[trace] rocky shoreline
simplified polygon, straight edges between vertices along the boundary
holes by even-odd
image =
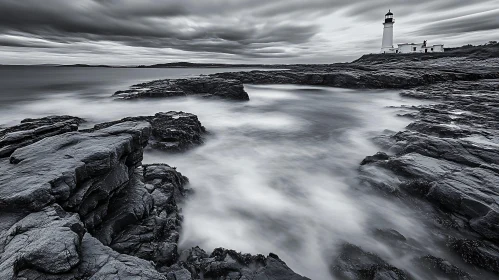
[[[275,254],[251,256],[220,248],[209,254],[197,247],[179,252],[177,246],[182,219],[179,203],[191,192],[187,187],[188,179],[173,168],[165,164],[141,165],[143,150],[149,146],[170,151],[177,151],[202,143],[201,135],[206,131],[195,115],[179,112],[168,112],[149,117],[133,117],[114,122],[97,125],[91,129],[78,131],[74,128],[81,119],[66,116],[24,120],[21,125],[3,130],[4,138],[13,139],[13,134],[31,135],[33,130],[64,127],[69,123],[73,124],[71,133],[62,128],[42,139],[37,138],[27,146],[25,138],[19,138],[18,148],[9,156],[0,160],[0,176],[1,242],[0,279],[210,279],[221,277],[227,279],[307,279],[294,273]]]
[[[166,163],[142,165],[143,149],[159,149],[169,152],[181,152],[202,143],[206,130],[195,115],[182,112],[166,112],[149,116],[131,117],[97,125],[89,129],[79,130],[82,119],[69,116],[54,116],[38,119],[27,119],[18,125],[0,130],[0,279],[308,279],[295,273],[275,254],[252,256],[219,247],[210,254],[197,247],[178,252],[178,242],[182,224],[181,202],[189,195],[188,179]],[[410,261],[428,279],[493,279],[499,276],[499,119],[499,58],[439,58],[422,61],[382,61],[370,58],[347,64],[296,67],[290,70],[220,73],[191,79],[161,80],[133,86],[129,90],[117,92],[115,97],[127,100],[142,98],[160,98],[193,95],[243,101],[249,99],[243,84],[297,84],[360,88],[400,88],[405,97],[432,100],[436,103],[411,108],[414,112],[403,116],[414,120],[404,131],[378,136],[372,140],[380,146],[380,153],[366,157],[358,168],[364,191],[390,198],[420,210],[422,217],[440,244],[441,255],[432,255],[426,246],[414,242],[393,229],[379,228],[374,234],[380,242],[392,247],[401,257],[407,255],[416,256]],[[372,253],[354,244],[345,243],[331,262],[330,271],[337,279],[418,279],[412,274],[389,263],[383,256]]]
[[[427,255],[427,250],[421,245],[402,245],[407,242],[402,235],[397,234],[401,239],[396,247],[403,248],[401,254],[408,253],[422,255],[417,261],[424,260],[432,273],[427,276],[429,280],[433,274],[440,275],[446,279],[494,279],[499,271],[499,218],[498,214],[499,182],[499,170],[497,166],[499,158],[499,127],[497,121],[499,114],[499,78],[490,80],[447,82],[403,91],[401,95],[413,98],[434,100],[438,103],[413,108],[415,112],[403,116],[415,119],[405,130],[391,135],[383,135],[373,139],[383,151],[368,157],[361,163],[360,174],[366,186],[394,200],[398,200],[414,208],[423,209],[421,215],[432,232],[433,238],[441,243],[442,254],[452,257],[456,263],[452,263],[437,256]]]
[[[497,68],[499,64],[499,58],[480,59],[466,58],[440,58],[422,61],[385,61],[373,60],[369,55],[365,60],[361,59],[349,64],[292,66],[290,70],[272,70],[266,71],[258,70],[243,72],[225,72],[189,79],[172,79],[158,80],[135,85],[126,90],[116,92],[113,96],[119,99],[158,98],[193,95],[243,101],[250,100],[244,89],[243,84],[288,84],[356,88],[389,89],[405,89],[448,81],[473,81],[481,79],[492,79],[498,77]]]

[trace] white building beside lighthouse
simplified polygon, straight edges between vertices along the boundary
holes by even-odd
[[[389,9],[389,12],[385,15],[385,19],[383,25],[383,37],[382,42],[381,53],[385,54],[388,53],[425,53],[440,52],[444,52],[444,45],[440,44],[429,46],[427,45],[426,40],[422,43],[402,43],[395,47],[393,43],[394,25],[395,22],[393,13]]]

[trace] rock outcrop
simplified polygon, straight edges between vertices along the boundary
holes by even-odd
[[[179,253],[178,243],[182,219],[180,204],[190,191],[187,187],[188,179],[173,168],[165,164],[141,165],[143,150],[150,140],[168,143],[160,145],[182,149],[200,142],[200,133],[204,131],[196,116],[184,113],[159,113],[152,117],[138,117],[97,125],[90,130],[62,132],[56,135],[48,134],[37,141],[15,149],[8,158],[0,159],[0,279],[204,279],[208,277],[230,279],[306,279],[296,274],[274,255],[268,257],[245,255],[228,250],[216,249],[210,256],[197,247]],[[6,129],[6,134],[33,128],[44,122],[60,123],[54,117],[32,121],[27,121],[19,126]]]
[[[25,119],[21,121],[21,124],[15,126],[2,129],[0,127],[0,158],[10,156],[10,154],[18,148],[23,147],[36,142],[44,138],[72,131],[76,131],[80,123],[84,122],[84,120],[80,118],[69,116],[50,116],[38,119]]]
[[[224,99],[243,101],[249,100],[249,96],[244,90],[243,84],[237,80],[226,79],[210,77],[196,77],[198,78],[184,79],[174,79],[158,80],[135,85],[128,90],[115,92],[114,96],[125,100],[141,98],[155,98],[174,97],[192,95],[198,95],[204,97],[216,97]]]
[[[95,125],[93,129],[85,130],[86,131],[93,131],[114,125],[120,123],[130,121],[145,121],[150,123],[152,131],[149,141],[149,146],[155,149],[172,152],[179,152],[184,151],[192,147],[203,143],[203,135],[206,131],[199,121],[196,115],[188,113],[171,111],[164,113],[158,113],[153,116],[147,116],[129,117],[119,120]]]
[[[171,279],[195,279],[264,279],[287,280],[304,280],[308,279],[295,273],[276,255],[271,253],[266,257],[262,255],[258,255],[254,256],[220,248],[216,249],[209,255],[198,247],[196,247],[182,252],[179,263],[167,270],[167,276]]]
[[[158,267],[172,265],[178,258],[177,245],[182,219],[178,205],[187,194],[188,190],[184,188],[188,180],[173,168],[165,164],[148,165],[138,169],[128,188],[124,190],[108,216],[107,222],[96,231],[95,236],[105,245],[109,246],[119,252],[138,257],[142,259],[153,261]],[[124,205],[122,201],[128,201]]]
[[[339,279],[352,280],[362,279],[369,280],[400,280],[413,279],[407,275],[407,273],[389,264],[374,253],[366,252],[359,247],[348,243],[345,243],[342,247],[338,256],[334,261],[330,269],[333,275]]]
[[[2,279],[83,279],[93,277],[99,279],[115,277],[145,277],[149,279],[166,279],[151,264],[138,258],[117,253],[90,235],[106,224],[112,212],[111,206],[118,200],[120,193],[132,183],[130,179],[142,159],[142,150],[146,143],[150,134],[150,125],[146,122],[125,122],[92,133],[70,132],[46,138],[27,146],[15,150],[9,158],[0,160],[0,215],[2,227],[0,233],[0,273]]]
[[[412,89],[403,92],[403,96],[440,101],[439,103],[414,107],[415,112],[404,116],[415,119],[405,130],[388,137],[383,146],[384,152],[368,157],[363,161],[360,169],[362,179],[377,190],[396,196],[406,201],[417,201],[422,199],[433,206],[432,215],[436,231],[447,245],[447,250],[456,254],[466,263],[497,273],[499,261],[499,157],[499,128],[497,121],[499,114],[499,80],[487,80],[444,83]],[[445,270],[456,271],[454,267],[445,268],[443,263],[437,259],[428,258],[422,259],[425,265]],[[465,279],[466,274],[461,273],[457,279]],[[386,175],[380,181],[380,173]],[[485,275],[480,279],[488,279]]]
[[[142,165],[143,149],[147,147],[169,151],[182,151],[201,143],[205,129],[193,114],[169,112],[143,117],[133,117],[97,125],[91,129],[77,131],[81,119],[68,116],[24,120],[20,125],[0,130],[0,279],[236,279],[307,279],[295,273],[274,254],[254,256],[220,248],[209,254],[197,247],[178,252],[178,242],[182,224],[181,204],[190,192],[187,179],[174,168],[165,164]],[[375,140],[383,151],[362,160],[360,167],[360,178],[376,192],[414,207],[429,225],[435,244],[420,244],[391,229],[377,229],[372,236],[380,244],[392,248],[393,258],[348,243],[344,244],[330,266],[331,273],[340,279],[413,279],[412,271],[405,271],[390,262],[397,257],[410,256],[409,261],[428,279],[495,279],[499,273],[499,131],[497,121],[499,114],[499,61],[496,57],[483,59],[442,57],[429,60],[401,61],[391,60],[381,62],[375,59],[347,64],[295,66],[287,70],[222,73],[190,79],[160,80],[134,86],[129,90],[115,93],[116,97],[123,99],[168,97],[194,95],[235,100],[249,100],[242,84],[295,84],[363,88],[404,88],[403,96],[439,101],[439,103],[411,108],[414,112],[403,116],[414,119],[405,131],[380,136]],[[427,247],[434,245],[439,249],[430,251]]]
[[[260,70],[240,72],[224,72],[188,79],[166,79],[135,85],[128,90],[115,92],[114,96],[125,99],[171,97],[188,95],[217,96],[224,99],[239,100],[250,100],[244,89],[243,84],[286,84],[309,85],[351,88],[405,89],[448,81],[475,81],[479,79],[488,79],[499,78],[499,58],[495,57],[486,59],[453,57],[438,57],[427,60],[406,60],[402,59],[385,61],[383,56],[378,56],[377,59],[361,60],[351,63],[324,65],[289,65],[288,70]]]
[[[469,280],[473,279],[469,274],[465,272],[455,265],[452,264],[448,261],[441,258],[435,257],[431,255],[427,255],[419,258],[415,260],[415,264],[422,268],[425,271],[430,272],[427,279],[431,279],[436,277],[444,279],[459,280]]]

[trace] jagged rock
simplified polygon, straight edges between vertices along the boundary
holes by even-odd
[[[51,125],[56,123],[67,122],[73,124],[78,125],[84,122],[84,120],[80,118],[72,116],[62,115],[64,116],[49,116],[41,118],[27,118],[22,120],[19,125],[4,128],[0,128],[0,137],[8,133],[22,131],[35,129],[39,127],[44,126]]]
[[[147,140],[150,133],[150,127],[148,123],[137,123],[127,122],[92,133],[85,133],[73,132],[47,138],[25,147],[16,150],[8,159],[0,160],[0,209],[23,209],[38,210],[53,202],[67,202],[65,208],[77,211],[83,217],[87,217],[90,212],[97,209],[101,201],[107,199],[110,192],[120,187],[126,180],[128,168],[140,163],[141,158],[137,158],[136,154],[142,154],[142,146]],[[107,183],[102,186],[102,180]],[[85,207],[80,208],[83,203]]]
[[[65,212],[59,205],[55,204],[47,207],[38,212],[28,214],[13,225],[8,229],[1,232],[0,237],[1,242],[0,279],[104,279],[134,277],[144,277],[148,279],[166,279],[155,270],[151,264],[137,258],[116,253],[86,233],[83,223],[79,220],[78,215]]]
[[[156,271],[154,267],[150,262],[131,256],[119,253],[104,245],[87,233],[83,237],[81,244],[80,264],[66,273],[54,274],[49,274],[30,268],[23,270],[18,273],[17,279],[35,279],[46,280],[69,279],[79,280],[80,279],[137,279],[160,280],[166,280],[166,277]]]
[[[376,155],[366,157],[360,164],[360,165],[364,165],[370,163],[371,163],[382,160],[388,160],[389,158],[389,157],[386,153],[382,152],[379,152],[375,154]]]
[[[399,184],[393,188],[400,188],[410,194],[414,194],[427,199],[435,205],[446,210],[461,214],[468,218],[473,229],[487,238],[498,239],[497,224],[499,217],[499,208],[497,204],[498,193],[499,175],[487,169],[466,167],[462,165],[445,160],[425,156],[418,153],[410,153],[388,160],[375,162],[376,166],[386,168],[406,181],[401,184],[393,181],[393,184]],[[454,156],[464,157],[458,154]],[[364,169],[365,173],[370,170]]]
[[[0,158],[9,156],[17,149],[39,141],[44,138],[68,132],[75,131],[78,129],[78,125],[83,122],[83,119],[70,116],[51,116],[37,119],[25,119],[21,121],[21,124],[11,127],[3,129],[0,129]]]
[[[213,96],[231,100],[249,100],[249,97],[245,91],[243,85],[240,81],[236,80],[207,77],[196,77],[198,78],[184,79],[159,80],[140,84],[132,86],[129,90],[116,92],[114,96],[124,99],[150,98],[171,97],[191,95],[199,95],[205,97],[213,97]]]
[[[2,279],[167,279],[158,270],[164,271],[170,279],[199,279],[205,275],[228,275],[232,277],[246,277],[250,279],[306,279],[297,275],[273,254],[268,257],[243,255],[227,250],[218,250],[199,263],[195,261],[190,263],[177,262],[179,258],[177,246],[182,218],[179,205],[190,191],[186,187],[188,179],[167,164],[145,165],[141,167],[142,151],[147,144],[152,128],[142,117],[134,121],[124,120],[99,126],[94,129],[57,135],[18,149],[7,159],[0,160],[0,227],[0,274]],[[183,114],[172,113],[160,121],[161,114],[151,117],[150,123],[160,122],[164,126],[175,119],[184,117]],[[190,130],[188,121],[177,129]],[[190,115],[185,117],[200,123]]]
[[[483,143],[478,143],[465,139],[457,139],[436,137],[425,134],[408,131],[404,131],[392,136],[396,141],[392,148],[393,151],[401,155],[411,153],[418,153],[422,155],[434,158],[440,158],[470,167],[481,167],[490,165],[492,169],[494,165],[499,165],[499,151],[492,145]]]
[[[496,100],[499,80],[487,80],[478,82],[462,82],[438,84],[404,92],[404,95],[419,98],[427,97],[435,99],[445,100],[445,104],[428,105],[419,107],[418,120],[407,127],[409,131],[400,132],[391,137],[394,141],[389,151],[396,155],[391,157],[369,157],[363,162],[368,164],[360,170],[374,176],[374,171],[367,166],[376,166],[387,170],[400,179],[389,182],[392,189],[401,189],[411,194],[426,198],[437,206],[468,217],[471,227],[486,238],[498,239],[496,223],[499,219],[497,202],[499,198],[499,153],[497,149],[498,138],[494,136],[498,134],[498,126],[493,124],[497,115],[489,109],[470,107],[476,103],[485,104],[491,108],[498,104]],[[460,120],[464,108],[472,112],[475,122]],[[473,137],[484,140],[474,140]]]
[[[188,180],[173,168],[165,164],[156,164],[154,165],[145,165],[143,169],[139,169],[130,182],[129,187],[123,190],[123,198],[117,198],[115,208],[108,217],[110,225],[115,225],[105,232],[103,243],[109,245],[119,252],[154,261],[158,266],[171,265],[178,259],[177,246],[182,219],[178,205],[189,191],[185,187]],[[126,218],[125,222],[120,223],[116,226],[116,222]],[[128,204],[122,204],[125,200]],[[121,219],[112,216],[122,217]]]
[[[415,260],[416,265],[420,266],[425,270],[429,271],[435,276],[430,275],[426,275],[427,279],[439,279],[435,277],[441,277],[442,279],[457,280],[471,280],[472,278],[469,274],[446,260],[430,255],[425,255],[427,256],[420,257]]]
[[[464,261],[470,264],[478,266],[494,272],[499,274],[499,248],[495,245],[488,242],[476,240],[462,239],[451,238],[448,242],[448,246],[457,253],[461,256]]]
[[[3,280],[15,277],[19,279],[96,279],[138,277],[149,279],[166,279],[152,265],[138,258],[126,255],[121,255],[84,232],[93,232],[105,243],[110,243],[115,234],[132,224],[148,218],[154,201],[142,183],[138,183],[143,176],[142,169],[136,169],[142,158],[142,149],[147,143],[151,128],[147,122],[123,122],[92,132],[72,132],[48,138],[16,150],[9,159],[1,160],[0,167],[2,171],[0,176],[1,238],[0,272]]]
[[[180,112],[169,112],[167,113],[157,113],[151,121],[153,138],[151,140],[151,147],[168,151],[183,151],[195,145],[203,144],[202,135],[205,131],[205,129],[201,124],[196,116],[192,114]]]
[[[407,273],[389,264],[374,253],[366,252],[359,247],[348,243],[347,243],[342,246],[339,254],[330,267],[331,272],[337,279],[354,280],[387,280],[412,279]]]
[[[0,160],[0,222],[0,273],[3,279],[103,279],[117,277],[138,277],[150,279],[166,279],[152,265],[135,257],[119,254],[84,232],[109,234],[147,215],[147,211],[138,218],[141,208],[133,207],[147,201],[127,204],[123,204],[123,190],[129,186],[135,186],[136,168],[142,159],[142,149],[147,143],[151,128],[147,122],[123,122],[94,132],[71,132],[50,137],[16,150],[8,159]],[[116,205],[126,205],[129,212],[115,213]],[[102,234],[98,236],[103,240],[109,239],[108,235]],[[136,193],[130,193],[127,198],[138,197]],[[143,194],[150,195],[143,187]],[[130,216],[138,217],[131,221]]]
[[[171,111],[164,113],[158,113],[153,116],[128,117],[121,120],[94,125],[94,128],[86,131],[93,131],[108,127],[122,122],[133,121],[146,121],[150,123],[152,128],[152,134],[149,141],[149,146],[156,149],[173,152],[177,152],[184,151],[193,146],[198,145],[203,143],[202,136],[206,131],[199,121],[196,115],[188,113]]]
[[[39,212],[29,214],[6,230],[1,233],[0,238],[1,242],[0,279],[13,279],[18,272],[30,268],[37,270],[44,273],[55,274],[67,272],[77,266],[81,261],[79,253],[81,249],[81,241],[85,232],[84,228],[77,215],[65,213],[57,204],[43,209]]]
[[[185,277],[189,274],[195,279],[238,279],[299,280],[304,280],[308,279],[295,273],[276,255],[271,253],[268,257],[261,255],[251,256],[253,255],[238,253],[232,250],[228,250],[220,248],[216,249],[209,255],[198,247],[183,251],[180,257],[179,265],[171,268],[167,273],[171,279],[176,279],[171,277],[178,275]]]
[[[182,264],[177,263],[164,269],[163,274],[166,275],[167,279],[170,280],[187,280],[196,279],[192,277],[192,275],[189,270],[182,266]]]
[[[354,88],[408,88],[440,82],[458,80],[468,80],[472,81],[482,78],[490,79],[499,77],[497,70],[499,63],[496,59],[490,59],[485,64],[483,60],[458,60],[445,58],[428,61],[402,61],[398,63],[384,64],[374,64],[368,65],[356,63],[344,64],[294,67],[289,70],[234,72],[216,73],[208,77],[236,80],[249,84],[290,84],[313,85]]]
[[[104,221],[94,231],[94,236],[98,239],[105,245],[110,245],[114,237],[129,226],[148,218],[153,207],[153,198],[147,191],[142,180],[141,168],[137,168],[129,178],[127,186],[114,195],[112,200],[109,202],[107,214],[104,218],[103,216]]]
[[[187,79],[172,79],[153,81],[132,86],[129,90],[115,92],[114,96],[123,99],[152,98],[169,97],[191,95],[216,96],[227,99],[238,100],[250,100],[242,84],[289,84],[314,85],[353,88],[401,88],[406,89],[440,82],[460,80],[474,81],[478,79],[488,79],[499,78],[499,63],[497,59],[489,59],[485,62],[481,59],[456,59],[445,57],[431,60],[391,62],[389,65],[376,63],[366,65],[360,63],[324,65],[300,65],[290,66],[288,70],[229,72],[220,73]]]
[[[405,199],[422,198],[435,207],[435,216],[430,215],[437,225],[441,224],[445,230],[451,230],[451,240],[448,246],[468,263],[497,273],[496,263],[499,252],[498,244],[499,240],[499,153],[497,149],[499,142],[498,112],[499,80],[480,80],[437,84],[404,91],[402,95],[416,98],[438,100],[442,103],[418,106],[415,113],[411,114],[415,121],[408,126],[406,131],[399,132],[389,137],[386,149],[389,155],[368,157],[360,168],[362,178],[368,185]],[[450,266],[437,257],[425,259],[426,267],[431,266],[438,270],[455,271],[456,267]],[[455,279],[467,279],[465,274],[450,274]],[[454,225],[444,226],[449,221]]]

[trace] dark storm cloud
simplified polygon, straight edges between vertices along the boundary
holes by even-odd
[[[499,33],[499,8],[491,11],[478,13],[473,14],[449,19],[433,23],[417,33],[420,34],[436,35],[443,34],[459,34],[469,32],[482,31],[493,30],[498,29]]]
[[[262,24],[251,17],[236,24],[215,18],[212,23],[185,28],[182,23],[176,23],[168,20],[177,17],[191,15],[195,18],[201,11],[193,10],[189,11],[189,5],[182,6],[173,1],[153,1],[139,5],[135,2],[106,0],[107,1],[57,1],[53,0],[39,1],[27,1],[0,1],[0,30],[6,34],[21,34],[27,37],[32,36],[62,43],[69,43],[87,40],[94,41],[115,41],[128,45],[161,48],[176,48],[181,50],[192,51],[222,52],[232,54],[251,54],[248,50],[252,49],[258,52],[258,48],[252,48],[251,44],[298,44],[308,41],[315,33],[315,26],[305,24],[283,23],[268,21]],[[11,46],[16,44],[0,40],[0,44]]]
[[[331,30],[349,32],[350,27],[344,23],[351,23],[351,27],[358,25],[381,21],[383,15],[388,8],[395,10],[397,15],[409,21],[425,13],[442,13],[440,21],[430,26],[421,25],[421,30],[412,32],[424,35],[433,35],[498,29],[498,12],[490,12],[481,17],[463,13],[462,8],[480,5],[489,6],[498,1],[422,0],[418,1],[406,0],[360,0],[356,1],[348,0],[192,0],[79,0],[75,1],[61,0],[0,0],[0,46],[12,48],[54,49],[50,53],[98,52],[110,46],[109,54],[130,52],[129,48],[141,48],[141,52],[150,54],[150,49],[156,49],[158,54],[167,49],[198,54],[208,53],[214,58],[231,56],[235,58],[312,56],[324,54],[326,41],[318,35]],[[316,19],[333,14],[338,17],[322,23]],[[456,14],[448,12],[456,10]]]

